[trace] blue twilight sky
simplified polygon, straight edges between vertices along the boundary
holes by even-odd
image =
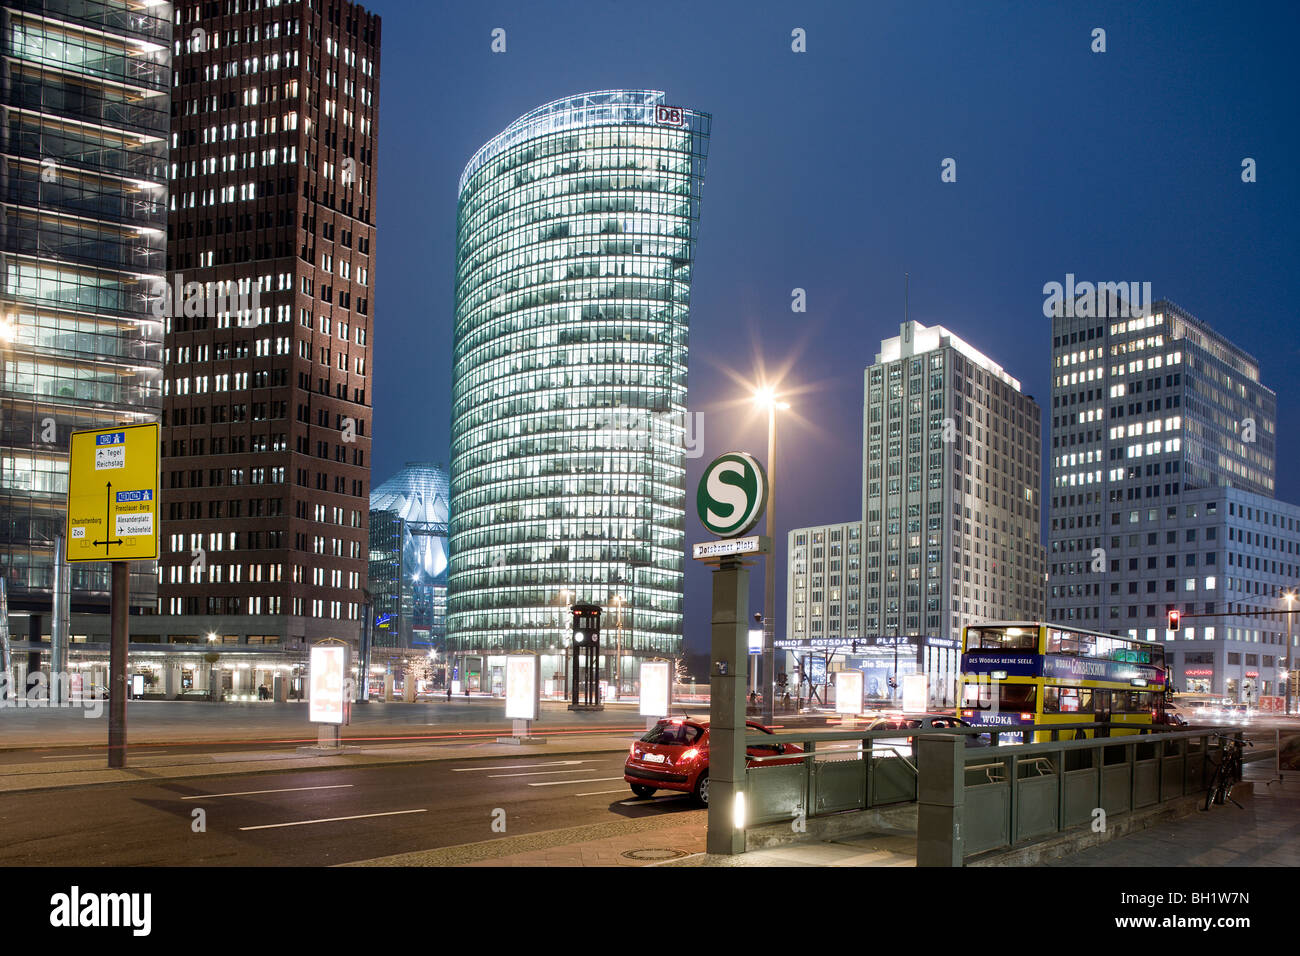
[[[1279,393],[1279,497],[1300,502],[1299,454],[1289,438],[1300,415],[1296,298],[1286,290],[1295,277],[1300,143],[1296,134],[1298,5],[1218,2],[1007,3],[859,2],[444,2],[368,0],[383,19],[379,124],[373,480],[380,483],[407,460],[448,461],[456,187],[462,167],[480,145],[528,109],[566,94],[619,87],[664,89],[670,101],[712,113],[714,120],[692,297],[689,408],[704,412],[704,454],[688,470],[688,503],[704,462],[734,447],[765,457],[765,423],[730,402],[743,392],[736,379],[783,367],[797,417],[783,418],[777,466],[777,531],[860,516],[862,371],[903,318],[903,273],[911,274],[911,318],[945,325],[1002,364],[1042,406],[1050,406],[1050,323],[1042,316],[1043,284],[1055,280],[1151,281],[1155,298],[1169,297],[1261,359],[1264,382]],[[707,648],[709,581],[704,567],[688,567],[686,640],[693,651]],[[784,630],[784,561],[778,564],[778,631]],[[941,183],[939,167],[946,156],[957,162],[957,182]],[[795,286],[807,290],[807,313],[790,311]],[[1240,180],[1244,157],[1257,160],[1258,182]],[[791,30],[806,30],[807,53],[791,52]],[[752,579],[752,609],[761,609],[762,566]],[[1095,27],[1106,29],[1106,53],[1090,52]],[[496,27],[506,30],[506,53],[489,50]],[[687,541],[706,537],[688,508]]]

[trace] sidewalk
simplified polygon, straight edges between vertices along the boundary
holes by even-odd
[[[1104,867],[1161,866],[1165,867],[1272,866],[1300,867],[1300,773],[1287,773],[1284,782],[1276,782],[1272,761],[1246,764],[1244,779],[1254,782],[1254,796],[1241,800],[1244,810],[1228,803],[1128,835],[1051,862],[1048,866]]]

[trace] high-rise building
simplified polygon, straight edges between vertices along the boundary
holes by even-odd
[[[1260,382],[1257,360],[1172,303],[1160,300],[1142,315],[1108,318],[1053,317],[1051,462],[1049,497],[1049,617],[1105,631],[1146,624],[1124,624],[1130,611],[1110,596],[1113,563],[1146,558],[1121,549],[1143,548],[1148,537],[1155,534],[1153,557],[1163,545],[1163,524],[1185,490],[1226,486],[1272,497],[1275,477],[1276,396]]]
[[[131,0],[9,0],[0,27],[4,80],[0,88],[0,387],[0,571],[7,582],[9,611],[28,615],[28,626],[14,635],[37,642],[50,633],[55,537],[64,533],[70,433],[74,430],[157,420],[161,406],[163,327],[149,308],[149,293],[163,278],[167,213],[167,150],[171,79],[171,4]],[[104,615],[108,607],[110,565],[75,564],[70,573],[72,611]],[[154,603],[157,582],[152,561],[131,565],[131,605],[138,607]]]
[[[611,676],[618,645],[622,645],[624,676],[635,677],[635,658],[677,654],[681,647],[683,620],[687,339],[690,288],[711,119],[708,114],[668,103],[663,92],[618,90],[575,95],[546,104],[517,119],[473,155],[460,180],[454,342],[448,643],[483,684],[504,665],[503,651],[522,647],[542,653],[545,677],[561,672],[566,606],[579,601],[607,606],[604,674]]]
[[[441,465],[425,462],[410,462],[371,492],[369,526],[369,585],[375,622],[373,644],[377,647],[443,649],[446,635],[447,543],[449,508],[449,479]]]
[[[834,646],[859,639],[861,623],[862,522],[855,521],[793,529],[787,533],[788,572],[785,640],[798,647]]]
[[[928,328],[913,321],[902,324],[900,335],[882,342],[881,351],[864,375],[863,494],[864,576],[862,633],[876,635],[936,635],[959,637],[963,626],[982,620],[1034,620],[1044,614],[1044,552],[1040,540],[1040,407],[1001,366],[940,325]]]
[[[375,251],[375,160],[381,19],[347,0],[308,2],[185,5],[178,8],[171,154],[172,192],[167,259],[170,281],[160,308],[167,324],[162,477],[163,512],[158,610],[162,614],[263,620],[265,632],[293,642],[358,637],[367,567]]]
[[[1257,644],[1284,644],[1285,620],[1242,616],[1231,612],[1280,610],[1278,567],[1286,567],[1294,521],[1295,507],[1267,501],[1275,495],[1276,395],[1260,382],[1258,361],[1204,323],[1168,301],[1156,301],[1143,314],[1109,318],[1053,316],[1051,465],[1049,496],[1049,619],[1142,638],[1168,640],[1176,684],[1186,663],[1179,652],[1188,638],[1215,643],[1191,652],[1197,685],[1213,679],[1215,692],[1246,696],[1278,681],[1259,664],[1251,677],[1228,671],[1229,658],[1258,654]],[[1185,611],[1187,631],[1180,637],[1166,631],[1168,609]],[[1279,531],[1260,532],[1249,524],[1264,514]]]

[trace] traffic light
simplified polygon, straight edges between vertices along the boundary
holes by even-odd
[[[1168,611],[1168,618],[1167,629],[1171,632],[1176,632],[1180,630],[1181,612],[1175,608]]]
[[[897,688],[898,685],[895,677],[891,675],[888,679],[888,686],[892,689]]]
[[[601,608],[595,605],[575,605],[572,609],[572,622],[573,644],[583,646],[599,646]]]

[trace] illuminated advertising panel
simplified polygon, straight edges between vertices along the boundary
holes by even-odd
[[[510,719],[536,720],[538,715],[538,685],[539,657],[531,654],[506,656],[506,717]]]
[[[763,653],[763,644],[764,632],[762,628],[751,628],[748,632],[748,652],[752,655]]]
[[[345,678],[347,673],[347,649],[343,644],[312,645],[310,656],[310,677],[309,722],[343,725],[347,722],[347,691]]]
[[[928,708],[928,678],[923,674],[911,674],[903,676],[902,682],[903,688],[903,709],[905,713],[924,713]]]
[[[666,661],[643,661],[640,666],[640,701],[639,712],[641,716],[654,717],[664,717],[669,715],[671,680],[670,662]]]
[[[861,713],[863,706],[863,672],[854,670],[845,670],[835,674],[835,703],[836,713],[844,715],[855,715]]]

